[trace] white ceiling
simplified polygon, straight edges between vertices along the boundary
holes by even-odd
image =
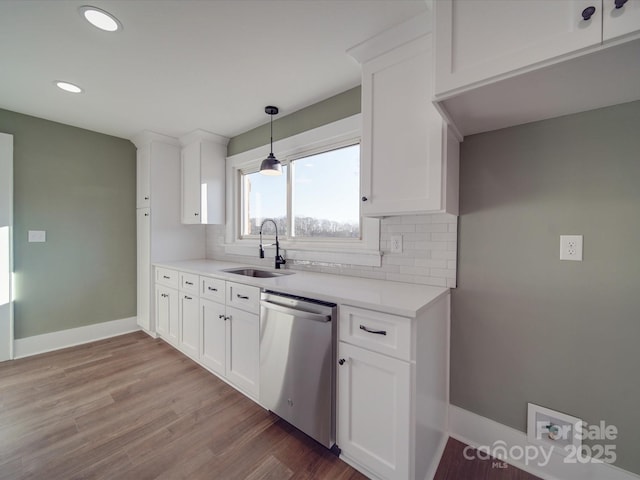
[[[200,128],[225,136],[233,136],[269,121],[263,106],[271,104],[278,106],[284,115],[360,84],[360,66],[344,52],[349,48],[427,9],[426,0],[29,0],[0,0],[0,108],[23,113],[125,138],[146,130],[177,137]],[[88,4],[107,10],[121,21],[125,29],[117,33],[102,32],[89,24],[79,15],[78,7]],[[86,91],[78,96],[63,92],[53,85],[54,80],[63,80],[79,84]]]

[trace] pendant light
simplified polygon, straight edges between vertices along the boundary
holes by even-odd
[[[279,110],[276,106],[265,106],[265,113],[271,116],[271,129],[270,146],[271,144],[270,152],[267,158],[262,161],[260,168],[260,173],[264,175],[269,175],[273,176],[282,174],[281,162],[274,156],[273,151],[273,115],[278,114]]]

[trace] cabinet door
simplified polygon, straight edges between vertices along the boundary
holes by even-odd
[[[150,252],[150,208],[143,208],[136,211],[137,229],[137,321],[138,325],[147,331],[152,331],[150,317],[150,297],[151,275]]]
[[[551,1],[529,0],[508,1],[500,0],[439,0],[434,2],[436,59],[435,92],[438,95],[521,69],[601,43],[601,32],[602,11],[600,0],[555,0]],[[583,9],[595,5],[596,11],[588,21],[582,18]]]
[[[338,445],[342,450],[342,454],[364,465],[382,478],[391,479],[409,479],[410,453],[410,364],[362,349],[339,341],[338,355],[342,365],[338,365],[338,416],[337,431]]]
[[[156,320],[157,332],[165,339],[171,343],[177,345],[178,341],[179,312],[178,299],[178,291],[158,284],[155,289],[156,297]]]
[[[194,143],[184,147],[182,151],[182,223],[189,224],[197,224],[201,223],[200,217],[201,213],[201,183],[200,179],[201,175],[200,168],[200,143]]]
[[[179,314],[180,334],[180,340],[179,347],[185,353],[195,359],[199,359],[200,329],[199,325],[200,323],[199,298],[185,292],[180,292]]]
[[[226,154],[227,150],[225,145],[213,142],[202,142],[201,147],[201,176],[200,180],[201,188],[201,222],[205,224],[225,224],[225,206]]]
[[[258,315],[250,313],[231,307],[227,307],[227,319],[226,374],[227,379],[250,396],[258,398],[259,372],[259,319]]]
[[[150,207],[150,146],[145,146],[137,149],[136,170],[136,208],[141,208]]]
[[[636,0],[628,0],[619,10],[615,6],[615,0],[603,0],[603,41],[605,42],[616,39],[625,35],[636,34],[640,32],[640,1]]]
[[[443,121],[432,103],[431,58],[431,35],[426,35],[363,64],[362,106],[363,124],[361,159],[361,185],[362,201],[361,210],[364,216],[385,216],[440,211],[445,207],[442,200],[443,162],[442,134]]]
[[[207,300],[201,298],[200,302],[201,336],[201,360],[203,364],[215,372],[222,376],[226,376],[226,316],[225,305]]]

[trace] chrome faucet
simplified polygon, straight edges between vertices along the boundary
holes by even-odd
[[[276,248],[275,265],[275,269],[280,269],[282,264],[283,265],[287,262],[280,254],[280,250],[278,236],[277,225],[275,221],[270,218],[266,218],[261,224],[259,233],[260,237],[259,254],[260,258],[264,258],[264,251],[262,241],[262,228],[266,222],[273,222],[275,229],[275,244]]]

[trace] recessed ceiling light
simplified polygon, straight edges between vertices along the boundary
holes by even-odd
[[[109,13],[101,9],[91,6],[86,5],[80,7],[79,11],[86,20],[94,26],[102,30],[110,32],[114,32],[122,29],[123,27],[119,20]]]
[[[65,91],[72,93],[82,93],[83,89],[80,87],[74,84],[68,82],[60,81],[55,81],[54,84],[59,88]]]

